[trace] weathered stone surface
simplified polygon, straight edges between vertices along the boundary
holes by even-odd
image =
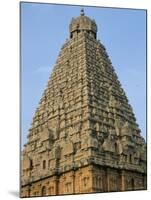
[[[89,18],[81,10],[81,16],[73,19],[70,25],[70,37],[62,47],[46,89],[44,92],[34,116],[31,129],[29,130],[28,141],[24,148],[22,158],[21,197],[84,193],[99,192],[118,191],[146,189],[146,144],[140,133],[133,111],[129,104],[125,93],[121,86],[105,48],[97,38],[97,26],[95,22]]]

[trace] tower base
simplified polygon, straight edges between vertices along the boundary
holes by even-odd
[[[146,174],[125,170],[116,169],[95,165],[87,165],[89,166],[82,167],[75,170],[71,170],[64,173],[48,177],[43,178],[38,181],[32,182],[21,187],[21,197],[34,197],[39,196],[60,195],[89,193],[106,192],[131,191],[138,190],[147,190],[146,181]]]

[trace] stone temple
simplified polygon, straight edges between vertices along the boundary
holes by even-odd
[[[22,153],[21,164],[21,197],[42,196],[51,195],[74,194],[117,191],[144,190],[147,188],[146,183],[146,143],[142,136],[131,106],[121,85],[104,46],[97,38],[97,26],[95,21],[86,16],[82,8],[80,16],[72,19],[69,28],[70,34],[69,38],[62,47],[51,75],[38,107],[34,115],[31,128],[29,129],[28,142],[24,146]]]

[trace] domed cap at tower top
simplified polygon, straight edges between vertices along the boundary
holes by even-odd
[[[81,12],[79,17],[73,18],[72,19],[70,24],[69,26],[70,36],[71,38],[74,32],[78,33],[82,31],[85,31],[89,33],[92,33],[96,39],[97,27],[97,26],[94,20],[91,20],[89,17],[85,16],[84,9],[81,9]]]

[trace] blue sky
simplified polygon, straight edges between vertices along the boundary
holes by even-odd
[[[50,74],[53,68],[61,47],[69,36],[69,24],[72,17],[79,16],[80,12],[81,6],[54,5],[50,4],[21,3],[21,98],[21,127],[22,145],[26,142],[26,137],[32,121],[32,118],[45,88]],[[85,14],[96,21],[98,28],[97,38],[105,45],[106,49],[121,83],[123,88],[125,91],[130,103],[132,106],[138,123],[142,131],[142,135],[146,138],[146,14],[144,10],[117,9],[92,7],[84,7],[85,11]]]

